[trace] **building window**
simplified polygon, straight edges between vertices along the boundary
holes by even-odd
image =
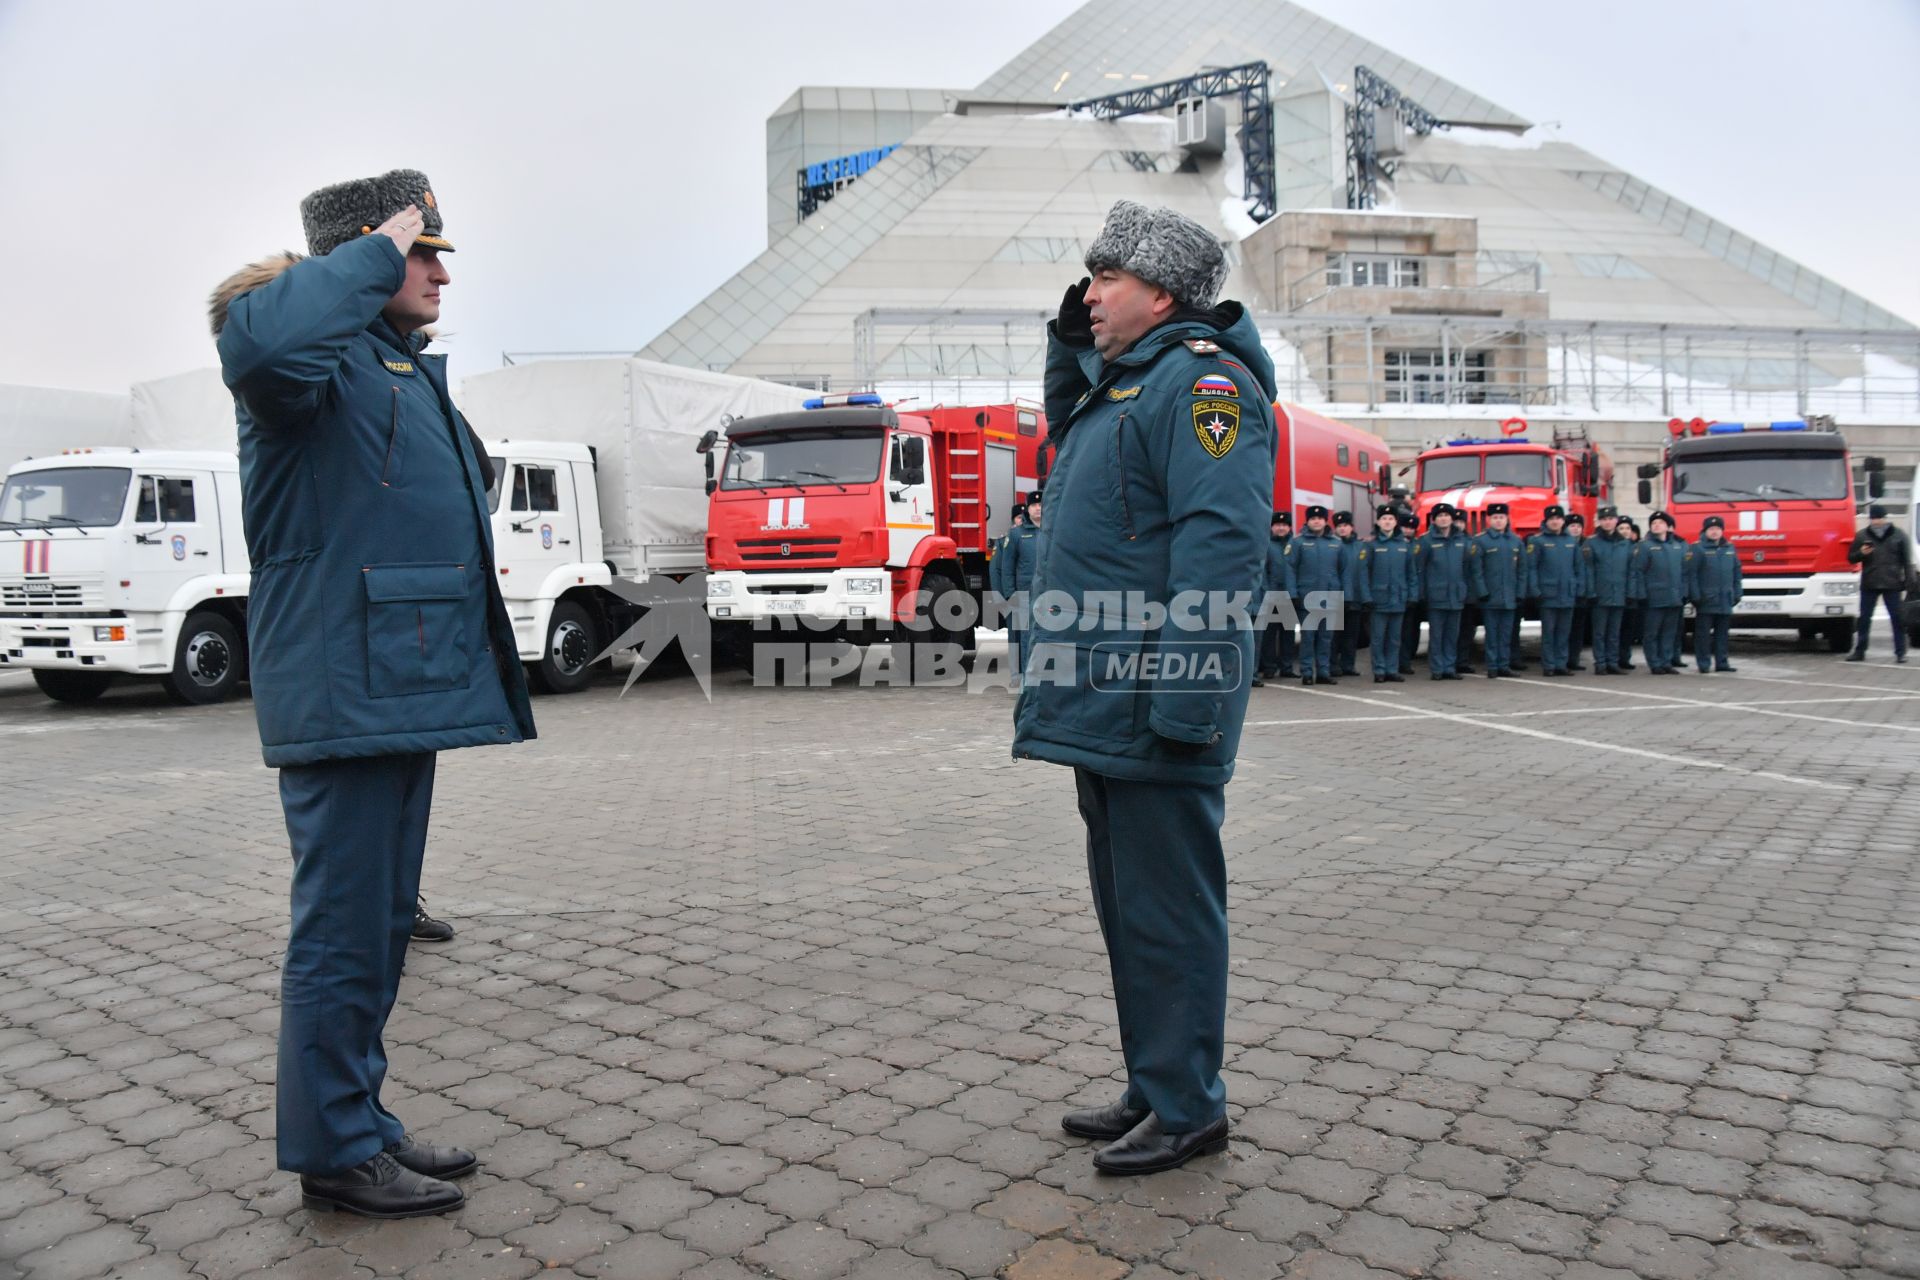
[[[1386,400],[1391,403],[1484,403],[1488,368],[1488,352],[1451,352],[1451,378],[1446,377],[1442,352],[1437,349],[1388,350],[1385,354]],[[1450,397],[1446,385],[1452,383]]]
[[[1364,255],[1347,254],[1330,257],[1327,266],[1327,282],[1329,286],[1416,288],[1423,284],[1423,264],[1419,258],[1408,256]]]

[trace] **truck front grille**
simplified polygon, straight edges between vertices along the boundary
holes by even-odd
[[[837,555],[842,539],[834,536],[810,537],[743,539],[738,542],[740,557],[743,561],[762,563],[772,562],[786,564],[833,559]]]
[[[76,582],[54,582],[43,579],[24,579],[0,584],[0,607],[11,609],[65,609],[99,607],[102,603],[103,591],[99,585]]]

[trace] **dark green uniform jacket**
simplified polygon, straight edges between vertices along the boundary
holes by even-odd
[[[1581,539],[1567,533],[1553,534],[1543,530],[1527,539],[1527,597],[1539,599],[1543,608],[1573,608],[1585,593],[1586,568]]]
[[[1485,609],[1516,609],[1525,593],[1525,542],[1509,529],[1498,533],[1489,530],[1473,537],[1469,552],[1469,563],[1474,599]]]
[[[1292,540],[1292,534],[1285,537],[1270,537],[1266,556],[1265,585],[1267,591],[1290,596],[1295,594],[1293,579],[1288,557],[1288,547]]]
[[[1686,603],[1692,547],[1676,535],[1670,533],[1664,538],[1650,533],[1637,544],[1631,568],[1630,597],[1643,601],[1651,608],[1674,608]]]
[[[1599,607],[1625,607],[1629,598],[1631,563],[1635,544],[1617,532],[1611,535],[1600,531],[1587,540],[1585,546],[1588,563],[1588,575],[1594,602]]]
[[[1094,350],[1065,344],[1051,329],[1045,396],[1056,459],[1047,480],[1047,518],[1039,534],[1032,593],[1037,606],[1033,649],[1017,705],[1014,753],[1127,779],[1220,784],[1231,776],[1253,671],[1252,617],[1263,589],[1275,467],[1272,365],[1241,306],[1227,302],[1208,316],[1186,311],[1146,335],[1109,364]],[[1100,600],[1132,592],[1159,606],[1197,597],[1199,627],[1145,626],[1102,609]],[[1239,597],[1248,613],[1210,629],[1206,594]]]
[[[1700,613],[1733,613],[1742,598],[1741,572],[1737,549],[1724,538],[1717,544],[1704,539],[1694,546],[1688,566],[1688,597]]]
[[[235,396],[245,528],[252,568],[248,629],[254,702],[267,765],[278,767],[336,759],[420,752],[533,738],[534,726],[513,632],[496,583],[484,480],[467,431],[448,395],[443,362],[394,330],[380,312],[405,278],[406,260],[389,237],[376,233],[299,262],[229,303],[217,342],[225,382]]]
[[[1030,590],[1039,530],[1029,523],[1024,523],[1009,530],[1003,537],[990,566],[990,586],[1003,597],[1012,598],[1016,593]]]
[[[1420,597],[1431,610],[1458,610],[1466,608],[1472,591],[1468,553],[1470,539],[1456,527],[1444,535],[1432,530],[1414,540],[1415,573],[1420,587]]]
[[[1309,592],[1339,592],[1352,594],[1352,544],[1329,531],[1315,534],[1309,530],[1302,530],[1289,545],[1287,554],[1293,594],[1304,598]]]
[[[1374,540],[1358,543],[1354,575],[1357,602],[1383,613],[1403,612],[1420,596],[1412,543],[1397,530],[1390,537],[1376,533]]]

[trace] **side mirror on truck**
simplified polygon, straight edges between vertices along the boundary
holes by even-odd
[[[1651,506],[1653,501],[1652,482],[1647,479],[1641,479],[1638,483],[1637,493],[1640,504],[1644,506]]]
[[[1877,499],[1885,496],[1886,488],[1885,474],[1880,471],[1874,471],[1868,474],[1868,491],[1871,498]]]
[[[1637,466],[1636,473],[1641,480],[1651,480],[1658,477],[1660,469],[1658,464],[1644,463]]]
[[[705,465],[705,491],[709,496],[717,489],[717,483],[714,476],[714,463],[713,450],[719,438],[719,432],[714,429],[709,429],[701,437],[696,445],[696,452],[703,456]]]

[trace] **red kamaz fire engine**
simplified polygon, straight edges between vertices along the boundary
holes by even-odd
[[[1816,416],[1803,421],[1728,423],[1674,418],[1668,423],[1669,439],[1659,463],[1640,466],[1639,499],[1670,511],[1681,537],[1698,542],[1705,517],[1719,515],[1741,561],[1743,598],[1732,623],[1737,628],[1796,628],[1804,638],[1824,637],[1833,653],[1852,645],[1859,591],[1859,567],[1848,563],[1846,553],[1855,530],[1856,500],[1847,445],[1831,417]],[[1884,494],[1884,459],[1869,457],[1862,460],[1871,497]]]
[[[1584,427],[1555,426],[1550,443],[1528,439],[1526,420],[1512,417],[1501,424],[1500,438],[1455,438],[1418,454],[1415,505],[1423,527],[1432,508],[1443,501],[1463,513],[1468,532],[1477,534],[1485,528],[1485,505],[1495,501],[1508,504],[1511,530],[1525,538],[1541,529],[1545,507],[1558,504],[1570,515],[1578,512],[1591,532],[1597,506],[1613,503],[1614,467],[1608,456],[1591,441]]]

